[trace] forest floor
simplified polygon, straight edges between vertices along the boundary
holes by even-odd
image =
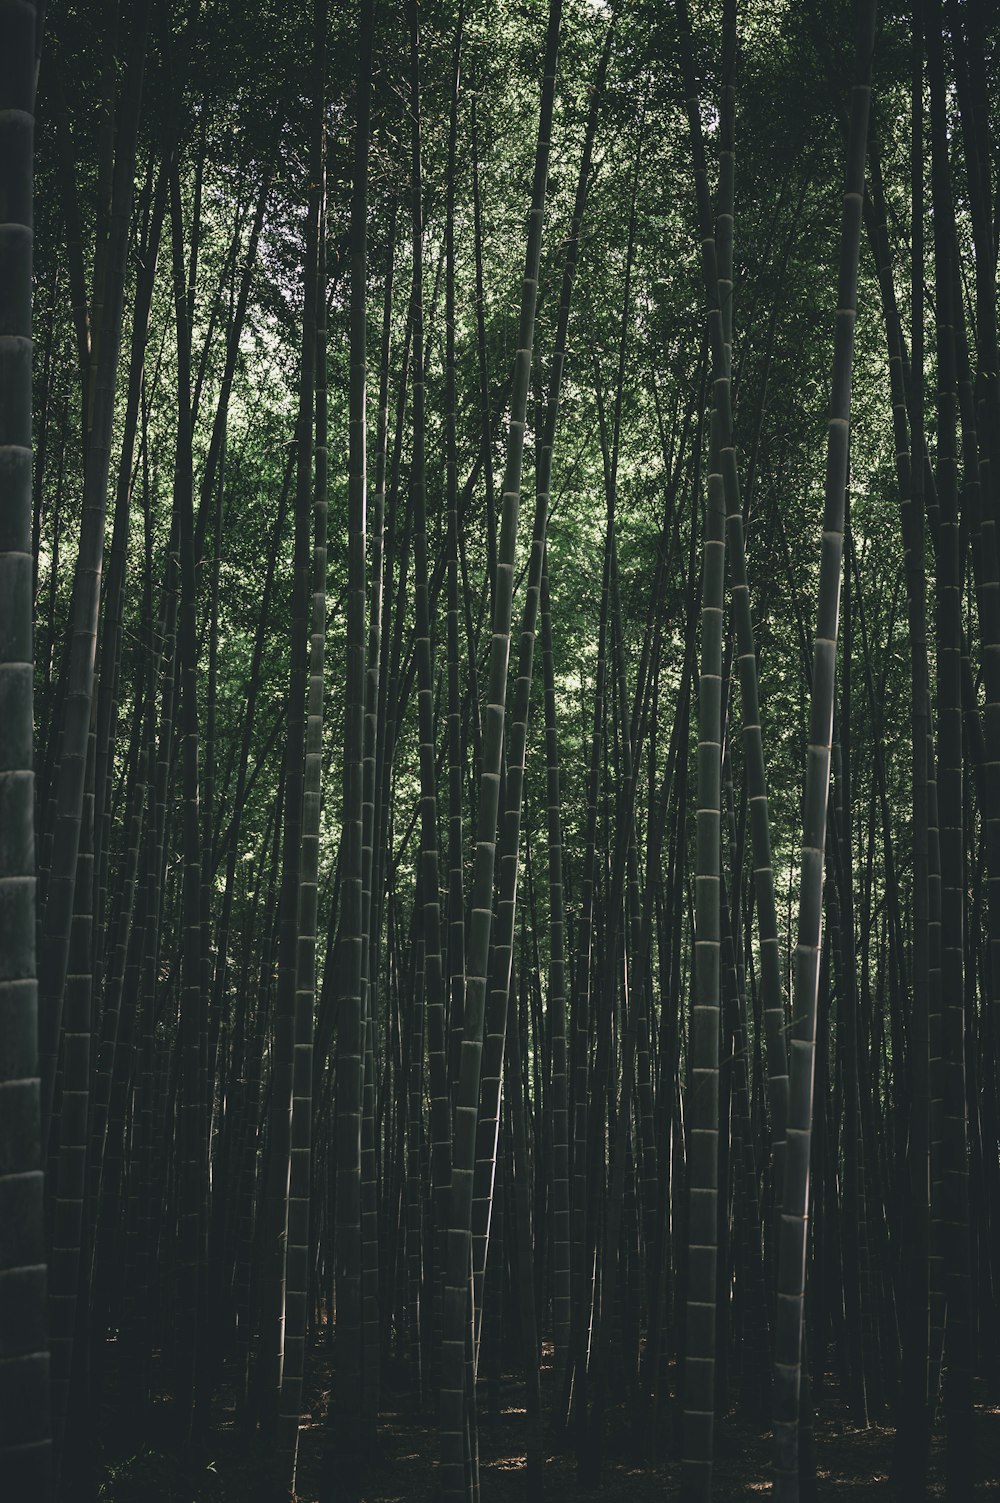
[[[223,1406],[212,1434],[198,1456],[181,1458],[163,1436],[150,1435],[150,1444],[137,1455],[132,1447],[106,1445],[96,1495],[104,1503],[256,1503],[265,1466],[264,1450],[237,1425],[234,1408]],[[556,1449],[547,1435],[543,1494],[547,1503],[584,1499],[589,1503],[656,1503],[676,1495],[680,1474],[679,1462],[637,1460],[631,1427],[624,1414],[609,1411],[604,1461],[600,1476],[582,1481],[569,1446]],[[893,1444],[893,1428],[879,1423],[862,1430],[850,1425],[834,1384],[825,1383],[815,1417],[818,1500],[868,1503],[897,1497],[889,1478]],[[386,1392],[375,1453],[371,1460],[362,1503],[432,1503],[436,1496],[437,1441],[433,1420],[413,1413],[409,1404]],[[524,1392],[515,1376],[501,1384],[498,1417],[480,1420],[481,1503],[527,1503]],[[718,1426],[713,1495],[718,1503],[767,1496],[770,1491],[771,1439],[732,1410]],[[300,1434],[297,1496],[301,1503],[318,1503],[330,1383],[328,1349],[316,1349],[307,1376],[307,1418]],[[973,1499],[1000,1499],[1000,1405],[977,1394],[977,1482]],[[944,1437],[940,1423],[932,1439],[930,1498],[944,1498]],[[169,1406],[159,1408],[167,1431]]]

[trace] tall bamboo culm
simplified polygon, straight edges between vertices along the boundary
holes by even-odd
[[[470,1420],[466,1351],[475,1313],[471,1306],[471,1253],[472,1209],[486,994],[489,968],[497,826],[513,598],[514,574],[526,413],[530,383],[539,269],[561,15],[561,0],[550,0],[538,129],[506,453],[483,738],[483,760],[478,792],[471,910],[468,936],[460,1070],[455,1105],[442,1329],[440,1418],[442,1494],[446,1500],[468,1499],[478,1488],[473,1446],[467,1430]]]
[[[322,782],[327,552],[327,413],[325,253],[325,85],[328,0],[318,0],[315,6],[314,115],[310,160],[309,231],[307,242],[313,262],[305,271],[315,282],[315,292],[308,302],[316,321],[304,324],[304,339],[314,339],[315,420],[313,430],[312,505],[313,535],[310,624],[300,854],[296,931],[294,1021],[285,1264],[284,1341],[279,1413],[279,1447],[282,1457],[279,1486],[294,1497],[307,1332],[309,1327],[310,1251],[310,1198],[312,1171],[313,1057]]]
[[[0,1059],[0,1224],[4,1229],[0,1255],[0,1474],[13,1496],[49,1502],[51,1482],[46,1294],[35,933],[35,871],[33,738],[32,367],[33,154],[36,63],[36,6],[28,0],[5,0],[0,7],[0,264],[4,269],[4,289],[0,307],[0,1001],[5,1043]]]
[[[779,1241],[774,1383],[775,1497],[791,1503],[799,1500],[799,1411],[802,1380],[803,1330],[817,1011],[821,942],[821,925],[845,516],[845,498],[848,479],[852,365],[876,9],[875,0],[861,0],[847,149],[827,453],[817,623],[814,639],[799,889],[799,906],[789,1058],[789,1094],[785,1168]]]
[[[323,1497],[357,1496],[368,1437],[361,1431],[361,1405],[364,1358],[362,1331],[362,1216],[361,1153],[365,1036],[363,873],[363,774],[366,671],[366,387],[367,367],[366,320],[367,220],[374,0],[360,0],[358,42],[359,61],[350,229],[350,328],[347,645],[341,931],[344,985],[339,1011],[336,1069],[337,1103],[337,1153],[335,1258],[338,1323],[336,1362],[336,1403],[331,1405]]]

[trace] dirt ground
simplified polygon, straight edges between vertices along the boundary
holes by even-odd
[[[179,1458],[165,1442],[168,1405],[162,1408],[164,1436],[136,1454],[131,1447],[104,1456],[96,1497],[107,1503],[256,1503],[266,1459],[260,1443],[239,1430],[232,1408],[221,1408],[213,1435],[197,1457]],[[583,1499],[587,1503],[656,1503],[677,1496],[681,1469],[676,1461],[639,1461],[626,1415],[609,1410],[606,1453],[600,1476],[581,1479],[571,1450],[547,1433],[543,1493],[546,1503]],[[874,1423],[862,1430],[849,1426],[834,1386],[827,1384],[822,1393],[815,1420],[817,1499],[860,1503],[897,1497],[889,1478],[893,1439],[892,1428]],[[436,1496],[437,1440],[432,1417],[414,1415],[408,1402],[387,1394],[362,1503],[432,1503]],[[512,1376],[502,1382],[499,1417],[493,1425],[483,1416],[480,1425],[481,1503],[529,1503],[524,1447],[525,1423],[521,1386]],[[732,1411],[718,1424],[713,1496],[721,1503],[767,1496],[770,1490],[771,1440]],[[301,1503],[318,1503],[329,1383],[327,1352],[319,1348],[312,1356],[307,1377],[308,1418],[300,1434],[298,1497]],[[1000,1405],[979,1395],[977,1406],[977,1482],[973,1499],[1000,1499]],[[940,1424],[932,1440],[932,1498],[943,1498],[943,1435]]]

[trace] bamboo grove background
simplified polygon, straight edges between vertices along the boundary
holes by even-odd
[[[0,1490],[5,1498],[96,1497],[111,1432],[197,1450],[229,1400],[259,1449],[261,1497],[291,1497],[310,1372],[330,1362],[322,1497],[362,1498],[386,1402],[422,1415],[444,1500],[479,1498],[478,1415],[496,1413],[501,1376],[523,1383],[525,1488],[539,1497],[553,1445],[598,1477],[613,1424],[641,1463],[676,1458],[683,1498],[708,1500],[717,1445],[733,1412],[773,1435],[775,1496],[814,1497],[816,1405],[896,1426],[896,1495],[927,1496],[931,1431],[944,1428],[947,1498],[970,1499],[978,1469],[976,1408],[998,1383],[1000,931],[1000,362],[997,327],[999,17],[973,0],[807,3],[665,0],[380,0],[285,7],[262,0],[0,2]]]

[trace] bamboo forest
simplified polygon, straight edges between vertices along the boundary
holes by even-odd
[[[1000,12],[995,0],[10,0],[0,0],[0,1498],[5,1503],[728,1503],[750,1499],[971,1503],[1000,1496]]]

